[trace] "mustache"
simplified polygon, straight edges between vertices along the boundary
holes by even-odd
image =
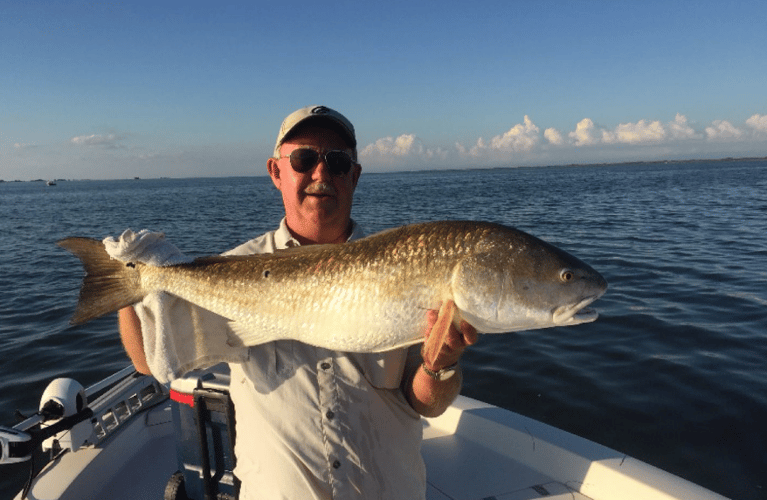
[[[324,195],[335,196],[336,192],[334,188],[331,184],[324,182],[320,182],[308,186],[305,190],[305,194],[312,195]]]

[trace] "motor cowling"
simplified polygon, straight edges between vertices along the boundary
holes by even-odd
[[[75,380],[68,378],[59,378],[52,381],[44,391],[40,401],[39,412],[47,418],[40,428],[44,429],[66,417],[76,415],[87,407],[87,398],[83,386]],[[75,452],[90,438],[93,432],[93,427],[90,421],[86,420],[76,424],[70,429],[62,431],[44,441],[42,447],[44,451],[55,449],[70,449]]]

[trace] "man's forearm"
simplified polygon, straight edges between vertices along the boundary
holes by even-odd
[[[437,380],[428,375],[421,364],[412,377],[412,381],[406,389],[406,395],[409,403],[416,412],[425,417],[435,417],[441,415],[446,410],[459,394],[462,383],[462,375],[460,366],[452,377],[444,381]]]
[[[141,373],[147,374],[151,373],[147,363],[143,343],[143,336],[140,321],[133,307],[129,306],[119,310],[118,316],[119,328],[122,342],[127,353],[137,371]]]

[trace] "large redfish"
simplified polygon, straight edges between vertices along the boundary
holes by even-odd
[[[281,339],[291,339],[334,350],[353,352],[378,352],[422,342],[428,308],[441,310],[427,349],[428,358],[434,357],[451,321],[465,320],[482,333],[499,333],[593,322],[598,313],[585,307],[602,295],[608,286],[604,278],[590,266],[563,251],[522,231],[491,223],[465,221],[420,223],[392,229],[345,244],[304,246],[267,255],[204,257],[185,264],[159,267],[111,259],[100,241],[82,238],[68,238],[58,243],[82,260],[86,273],[72,323],[81,323],[135,303],[151,292],[167,292],[230,319],[233,330],[246,346]]]

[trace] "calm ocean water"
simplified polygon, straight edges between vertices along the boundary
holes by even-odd
[[[446,219],[490,220],[517,227],[564,248],[599,270],[611,284],[607,294],[594,305],[602,314],[595,324],[484,337],[465,356],[466,375],[463,393],[538,419],[624,452],[735,499],[767,499],[767,195],[767,161],[747,161],[447,171],[362,175],[353,216],[369,232],[413,222]],[[53,188],[41,183],[0,183],[0,423],[13,424],[13,410],[32,413],[45,386],[54,377],[71,376],[87,386],[127,364],[112,316],[78,327],[68,326],[82,273],[79,262],[54,244],[56,240],[73,235],[96,237],[119,234],[124,228],[161,230],[186,253],[194,256],[218,253],[276,226],[283,212],[279,195],[267,177],[60,182]],[[0,499],[11,498],[23,483],[25,468],[13,466],[0,471]]]

